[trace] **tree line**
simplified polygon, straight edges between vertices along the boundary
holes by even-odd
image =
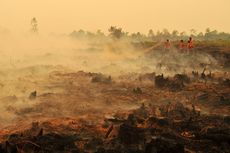
[[[216,30],[212,30],[209,28],[206,29],[205,32],[198,32],[198,31],[194,29],[190,29],[189,32],[174,30],[170,32],[168,29],[164,29],[160,32],[159,30],[155,32],[151,29],[149,31],[147,35],[140,32],[132,33],[127,32],[122,29],[122,28],[114,26],[111,26],[108,30],[109,34],[105,35],[101,30],[99,30],[95,33],[87,31],[82,30],[74,31],[70,34],[71,37],[78,38],[85,38],[110,37],[114,39],[130,39],[138,41],[155,41],[165,39],[175,40],[182,39],[187,39],[188,37],[192,37],[197,40],[230,40],[230,34],[225,32],[219,32]]]
[[[103,38],[110,37],[114,39],[129,39],[143,41],[155,41],[165,39],[175,40],[182,39],[187,39],[188,37],[192,37],[196,39],[197,40],[230,40],[230,34],[225,32],[219,32],[216,30],[211,30],[210,28],[206,28],[205,32],[198,32],[198,31],[194,29],[190,29],[189,32],[174,30],[170,32],[168,29],[164,29],[160,31],[159,30],[155,32],[151,29],[149,30],[147,35],[139,32],[134,33],[130,33],[123,30],[122,28],[114,26],[111,26],[108,30],[109,34],[105,35],[101,30],[97,30],[97,32],[95,33],[87,31],[85,31],[81,29],[77,31],[74,30],[70,35],[71,37],[78,38],[99,38],[97,37]],[[31,21],[31,32],[37,34],[38,32],[38,23],[36,18],[34,16]]]

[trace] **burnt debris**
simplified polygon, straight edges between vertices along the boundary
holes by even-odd
[[[30,93],[29,98],[31,100],[32,100],[36,99],[37,95],[37,91],[34,91]]]

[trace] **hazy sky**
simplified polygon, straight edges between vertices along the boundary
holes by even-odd
[[[167,28],[170,30],[177,29],[180,31],[185,30],[196,29],[203,32],[208,27],[221,31],[230,32],[230,0],[0,0],[0,27],[8,28],[11,32],[22,31],[26,31],[30,29],[30,21],[32,17],[36,17],[39,23],[39,31],[42,32],[68,33],[74,30],[82,29],[92,31],[99,29],[105,32],[112,24],[123,28],[125,31],[134,32],[141,31],[139,32],[147,33],[149,29],[153,29],[155,31],[159,29]]]

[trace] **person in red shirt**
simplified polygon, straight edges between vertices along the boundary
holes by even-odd
[[[180,40],[179,45],[179,49],[180,51],[184,51],[185,47],[184,41],[182,40]]]
[[[187,46],[188,50],[192,50],[194,47],[192,37],[190,37],[188,41],[188,45]]]
[[[165,51],[168,51],[171,47],[171,45],[168,39],[167,40],[164,45]]]

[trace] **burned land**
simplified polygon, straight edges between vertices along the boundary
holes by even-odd
[[[103,44],[92,44],[78,48],[78,52],[85,52],[77,55],[74,47],[69,50],[74,54],[66,55],[58,50],[54,53],[44,53],[33,56],[28,55],[20,59],[13,60],[12,67],[5,67],[5,63],[0,64],[6,68],[0,71],[0,85],[1,91],[0,96],[0,129],[0,153],[7,153],[137,153],[177,153],[214,152],[219,153],[230,152],[230,76],[229,72],[230,48],[210,42],[197,41],[193,51],[182,53],[175,49],[167,53],[162,51],[161,45],[154,43],[133,43],[129,44],[116,42]],[[42,59],[44,64],[38,64]],[[28,66],[24,63],[33,63]],[[64,58],[65,65],[61,63]],[[149,49],[152,45],[156,46]]]

